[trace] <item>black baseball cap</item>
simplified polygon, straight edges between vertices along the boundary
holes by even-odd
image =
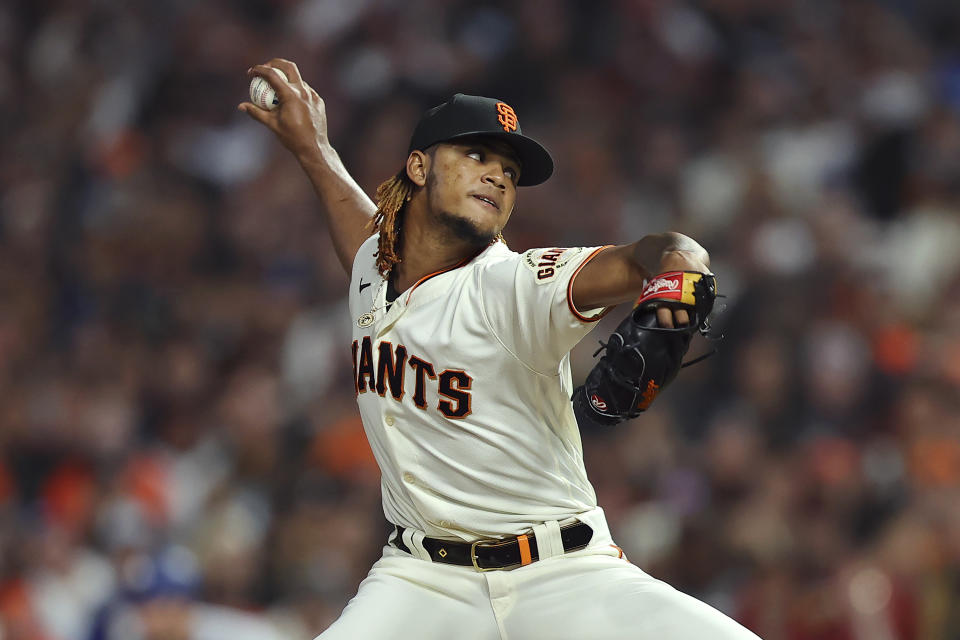
[[[516,152],[521,165],[518,186],[533,186],[544,182],[552,175],[554,164],[551,155],[540,143],[522,134],[515,111],[506,103],[497,99],[458,93],[447,101],[426,111],[415,128],[408,151],[424,150],[437,143],[450,141],[469,136],[480,136],[497,138],[511,145]]]

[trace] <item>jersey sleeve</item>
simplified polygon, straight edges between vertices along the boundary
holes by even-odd
[[[379,234],[373,234],[362,244],[355,255],[351,273],[351,280],[349,286],[349,307],[351,316],[355,317],[361,314],[365,310],[369,310],[369,293],[366,299],[361,294],[363,290],[359,288],[364,282],[375,283],[380,281],[380,276],[376,266],[376,256],[379,246]],[[366,309],[364,309],[364,299],[366,303]]]
[[[480,272],[478,286],[482,311],[490,329],[507,350],[534,370],[547,375],[554,375],[561,360],[609,309],[576,309],[572,300],[572,285],[578,273],[591,259],[608,247],[535,249],[492,263]]]

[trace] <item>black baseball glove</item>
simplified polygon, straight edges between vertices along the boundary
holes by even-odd
[[[574,391],[573,404],[578,420],[586,419],[601,425],[612,425],[638,416],[649,407],[659,392],[675,378],[681,368],[701,360],[704,356],[686,363],[682,362],[694,334],[698,332],[711,339],[709,320],[716,296],[716,280],[714,275],[688,271],[675,271],[659,274],[646,285],[634,308],[595,354],[604,353],[581,386]],[[655,310],[660,307],[688,310],[690,325],[666,329],[658,325]]]

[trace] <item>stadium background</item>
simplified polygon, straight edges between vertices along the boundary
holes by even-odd
[[[644,417],[607,432],[583,434],[588,468],[620,545],[645,570],[724,610],[769,640],[955,640],[960,634],[960,4],[949,0],[623,0],[617,1],[265,0],[193,2],[11,0],[0,6],[0,636],[4,640],[311,639],[335,617],[378,553],[387,531],[379,506],[378,472],[368,453],[353,400],[344,280],[316,212],[317,202],[302,172],[267,132],[234,109],[247,93],[246,67],[278,55],[293,60],[326,101],[332,141],[367,192],[399,168],[412,125],[422,110],[456,91],[500,96],[518,110],[524,130],[552,148],[559,168],[551,182],[523,192],[505,236],[513,248],[629,242],[645,233],[672,228],[695,236],[711,251],[727,307],[720,355],[688,370]],[[597,332],[575,351],[576,377],[585,375]]]

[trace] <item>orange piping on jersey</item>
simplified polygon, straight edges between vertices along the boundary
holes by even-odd
[[[619,546],[611,544],[610,546],[617,550],[619,554],[618,558],[622,559],[624,556],[623,550]]]
[[[477,256],[471,256],[470,258],[466,258],[451,266],[426,275],[416,282],[407,294],[407,303],[409,303],[410,297],[415,289],[427,280],[431,278],[449,271],[451,271],[461,267],[473,260]]]
[[[521,557],[521,566],[525,566],[532,563],[532,557],[529,543],[527,535],[523,534],[517,537],[517,539]]]
[[[578,312],[574,304],[572,298],[572,290],[575,279],[581,270],[596,256],[601,252],[615,245],[605,245],[594,250],[578,267],[571,277],[567,289],[567,300],[569,309],[574,316],[582,322],[597,322],[607,314],[614,307],[609,307],[600,314],[593,317],[587,317]]]

